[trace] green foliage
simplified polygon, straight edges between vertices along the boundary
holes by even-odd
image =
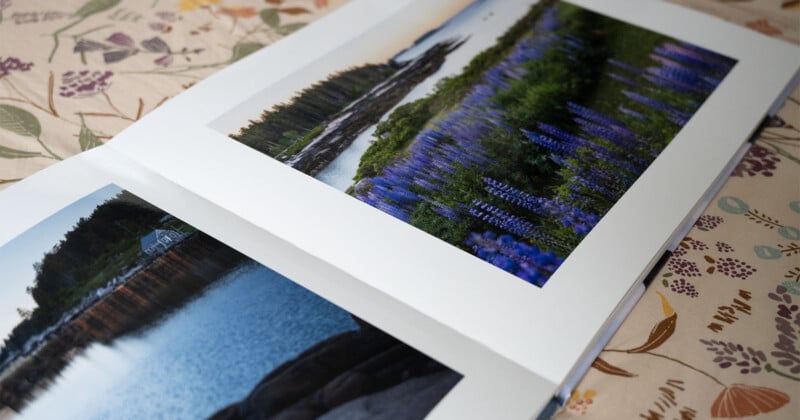
[[[374,134],[375,140],[362,156],[354,180],[357,181],[363,178],[376,176],[384,166],[397,157],[397,155],[405,149],[433,115],[430,98],[424,98],[403,105],[397,108],[386,121],[380,122],[377,126]]]
[[[37,305],[29,318],[19,323],[5,341],[0,358],[9,351],[20,349],[29,338],[56,322],[64,312],[76,306],[91,292],[106,285],[108,281],[133,267],[141,259],[140,246],[141,238],[156,228],[176,228],[187,233],[193,229],[175,218],[164,219],[166,213],[127,191],[123,192],[101,204],[87,217],[81,218],[64,236],[34,267],[36,274],[34,284],[29,290]]]
[[[304,148],[316,137],[324,131],[325,127],[323,125],[319,125],[302,136],[293,130],[284,133],[282,143],[275,148],[282,147],[284,148],[274,154],[275,158],[281,161],[284,161],[300,151]]]
[[[388,64],[370,64],[335,74],[320,82],[300,92],[288,103],[277,105],[263,113],[258,121],[253,121],[231,137],[240,142],[270,156],[275,157],[279,154],[286,155],[285,151],[295,142],[301,142],[308,139],[309,133],[321,126],[335,114],[342,110],[395,72],[395,68]],[[303,147],[293,147],[292,150],[299,150]]]

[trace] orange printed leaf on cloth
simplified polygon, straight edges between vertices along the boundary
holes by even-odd
[[[591,366],[596,369],[602,372],[607,374],[625,377],[633,377],[637,376],[637,375],[609,363],[603,359],[598,357],[594,361]]]
[[[327,7],[329,3],[328,0],[315,0],[315,6],[318,8],[322,8]]]
[[[783,33],[780,29],[770,24],[770,22],[765,19],[760,19],[752,21],[746,23],[746,26],[751,29],[755,30],[769,36],[779,35]]]
[[[790,400],[789,396],[784,393],[770,388],[740,384],[734,384],[724,389],[714,402],[711,408],[711,416],[715,418],[736,418],[771,412],[787,404]]]
[[[258,13],[255,8],[249,7],[223,7],[215,13],[228,15],[233,17],[246,18],[252,17],[258,15]]]
[[[677,314],[669,303],[665,296],[659,292],[656,293],[661,297],[662,310],[667,317],[658,323],[651,331],[646,342],[640,346],[626,351],[629,353],[643,353],[655,349],[665,342],[668,338],[672,336],[676,328]]]

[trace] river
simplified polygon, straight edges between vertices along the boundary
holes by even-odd
[[[449,54],[440,69],[417,86],[393,108],[382,116],[380,120],[385,120],[396,107],[421,98],[433,91],[438,81],[445,77],[458,74],[462,69],[474,56],[493,45],[498,37],[502,34],[530,9],[534,1],[482,0],[476,2],[447,22],[435,32],[417,44],[395,56],[395,60],[404,61],[412,59],[423,53],[435,44],[446,40],[468,38],[466,42],[453,52]],[[361,157],[372,142],[376,125],[373,125],[360,134],[353,143],[315,177],[333,187],[343,191],[351,186]]]
[[[141,334],[118,339],[111,345],[93,344],[61,373],[58,378],[23,411],[22,418],[52,418],[55,412],[59,418],[106,419],[203,418],[246,396],[267,373],[323,339],[358,327],[348,313],[265,267],[251,263],[235,270],[207,289],[205,293]]]

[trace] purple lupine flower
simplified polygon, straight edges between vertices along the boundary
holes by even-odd
[[[634,118],[642,121],[646,121],[648,118],[644,115],[636,111],[627,108],[623,106],[619,106],[617,109],[624,114],[630,116]]]
[[[563,259],[557,256],[551,251],[542,251],[537,247],[520,242],[510,235],[503,235],[499,237],[493,232],[487,231],[482,234],[473,232],[468,236],[466,243],[478,257],[533,284],[541,287],[562,263]]]
[[[677,125],[684,126],[691,116],[688,114],[672,106],[638,93],[630,91],[623,90],[623,94],[629,98],[637,102],[668,114],[671,121]]]

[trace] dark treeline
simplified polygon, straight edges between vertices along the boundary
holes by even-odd
[[[0,352],[0,362],[6,359],[10,352],[20,350],[29,338],[55,323],[65,311],[75,306],[91,291],[103,286],[112,278],[135,264],[140,257],[140,238],[162,224],[160,220],[166,213],[128,192],[124,191],[97,207],[90,216],[81,218],[71,230],[34,266],[36,275],[33,286],[28,289],[37,305],[30,315],[19,323],[6,339]]]
[[[307,142],[313,138],[308,133],[318,133],[320,124],[372,89],[376,85],[385,80],[397,71],[397,65],[389,64],[369,64],[333,74],[325,80],[303,90],[287,103],[277,105],[263,113],[258,121],[250,121],[249,125],[241,129],[239,133],[230,135],[235,139],[270,156],[280,158],[283,151],[295,144]]]

